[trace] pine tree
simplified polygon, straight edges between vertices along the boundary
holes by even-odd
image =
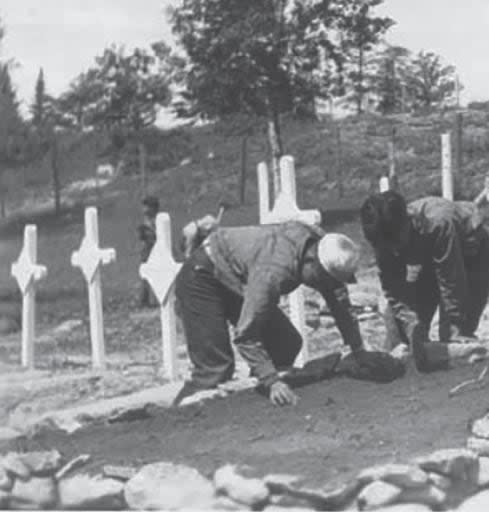
[[[31,112],[33,117],[32,120],[33,125],[38,129],[42,127],[46,120],[46,114],[47,116],[46,107],[46,89],[43,68],[40,68],[35,88],[35,94],[34,101],[31,107]]]

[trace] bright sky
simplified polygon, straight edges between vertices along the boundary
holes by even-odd
[[[163,13],[164,8],[175,0],[0,0],[0,17],[6,26],[7,34],[0,51],[1,57],[14,57],[19,66],[14,75],[20,100],[29,103],[33,97],[35,81],[40,67],[44,68],[48,91],[55,95],[62,92],[72,79],[92,63],[95,56],[112,43],[124,44],[129,47],[146,45],[154,41],[170,37]],[[489,60],[486,55],[489,48],[489,0],[386,0],[381,11],[399,22],[390,32],[389,40],[415,51],[425,49],[434,51],[456,66],[465,89],[463,100],[489,99]]]

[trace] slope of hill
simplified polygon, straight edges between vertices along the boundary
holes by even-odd
[[[423,118],[366,116],[333,122],[329,120],[319,122],[285,119],[282,133],[286,152],[296,158],[298,203],[303,208],[318,207],[326,210],[326,222],[331,225],[348,220],[368,192],[377,188],[379,176],[388,171],[388,145],[395,127],[396,163],[402,189],[410,199],[429,193],[440,193],[440,134],[453,127],[454,113]],[[49,277],[40,287],[40,300],[47,319],[65,317],[80,309],[80,301],[86,295],[80,272],[70,266],[70,256],[83,236],[83,207],[91,203],[99,206],[102,244],[117,249],[117,262],[104,270],[104,292],[108,308],[130,303],[138,284],[138,255],[136,227],[140,220],[140,180],[136,174],[137,160],[130,148],[126,153],[126,170],[111,183],[98,189],[65,189],[64,197],[70,199],[70,208],[58,219],[45,210],[42,216],[32,208],[38,197],[49,195],[49,173],[33,166],[26,173],[22,213],[5,222],[1,229],[0,256],[0,295],[6,298],[16,296],[16,284],[10,276],[10,266],[20,251],[22,226],[28,221],[37,222],[39,231],[39,261],[49,264]],[[148,151],[148,190],[160,198],[161,208],[172,215],[175,245],[182,225],[193,217],[216,211],[220,198],[232,199],[233,207],[225,215],[224,224],[232,225],[257,222],[256,164],[267,158],[267,143],[262,130],[257,130],[248,140],[246,201],[238,205],[241,158],[241,137],[221,135],[227,130],[224,126],[208,125],[200,127],[181,127],[172,132],[150,131],[145,140]],[[460,180],[462,197],[473,198],[481,188],[488,166],[489,133],[488,114],[471,112],[464,115],[464,137],[463,172]],[[93,179],[97,162],[107,141],[99,140],[91,133],[70,144],[63,156],[61,164],[62,183],[66,186],[75,179]],[[341,227],[361,240],[359,228],[353,221]],[[344,193],[340,198],[338,184],[339,162]],[[121,156],[106,149],[105,154],[114,161]],[[339,125],[342,151],[340,155],[336,132]],[[371,259],[367,248],[365,260]]]

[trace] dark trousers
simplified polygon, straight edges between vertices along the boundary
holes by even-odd
[[[188,347],[189,356],[193,365],[192,380],[193,386],[203,389],[212,388],[232,378],[235,368],[234,356],[230,340],[228,321],[234,326],[238,322],[243,302],[243,298],[223,285],[215,278],[213,265],[203,248],[198,248],[184,264],[176,279],[176,294]],[[270,316],[270,320],[264,330],[262,342],[276,367],[286,367],[292,365],[302,345],[301,336],[283,312],[275,305]]]
[[[473,336],[478,328],[479,322],[488,299],[489,293],[489,235],[485,229],[481,228],[478,234],[479,242],[477,251],[464,259],[464,270],[466,274],[468,294],[466,301],[465,324],[463,331],[458,334],[465,336]],[[415,310],[422,323],[428,330],[436,311],[440,305],[439,322],[439,340],[446,342],[451,341],[450,325],[443,307],[440,303],[440,294],[435,272],[433,268],[428,267],[423,269],[415,284],[414,296],[414,304]],[[389,307],[387,315],[394,315]]]

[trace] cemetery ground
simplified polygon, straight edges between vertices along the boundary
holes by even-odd
[[[93,458],[86,469],[95,472],[106,463],[137,466],[154,461],[184,462],[208,475],[225,462],[248,464],[263,472],[285,472],[304,476],[311,484],[340,481],[364,467],[380,462],[401,461],[437,448],[464,446],[470,420],[482,416],[489,408],[485,383],[450,399],[449,390],[460,383],[479,374],[485,362],[420,377],[410,367],[405,377],[388,385],[373,384],[342,377],[297,389],[300,400],[296,408],[277,409],[252,390],[177,410],[150,408],[145,418],[113,423],[100,422],[69,435],[59,430],[42,429],[31,438],[19,441],[18,449],[58,449],[69,457],[88,452]],[[38,290],[38,341],[36,345],[36,371],[20,370],[20,333],[13,333],[0,337],[0,426],[26,424],[32,417],[56,409],[63,409],[164,384],[162,372],[159,310],[139,310],[136,306],[139,280],[136,227],[140,220],[138,179],[124,176],[98,190],[64,194],[66,208],[60,218],[32,209],[0,227],[0,308],[11,309],[17,295],[15,281],[9,276],[11,264],[20,253],[22,225],[27,221],[38,224],[39,241],[38,262],[48,267],[48,275]],[[359,284],[351,287],[352,303],[362,311],[372,308],[360,325],[367,344],[376,349],[383,342],[384,328],[376,312],[379,290],[371,251],[364,241],[354,211],[372,183],[372,174],[363,178],[353,163],[356,157],[345,149],[352,173],[344,198],[338,198],[337,184],[317,186],[324,182],[321,141],[319,136],[312,147],[310,132],[292,139],[290,153],[298,156],[297,168],[299,204],[303,207],[322,207],[329,210],[328,229],[339,230],[362,242],[362,258]],[[212,162],[176,167],[151,177],[151,186],[171,215],[174,245],[180,229],[191,217],[216,212],[220,189],[236,190],[236,176],[224,174],[225,158],[211,175]],[[71,267],[70,257],[83,237],[83,211],[85,204],[96,204],[99,209],[101,247],[115,247],[118,260],[102,269],[105,335],[109,367],[104,373],[91,371],[86,285],[79,270]],[[307,295],[308,337],[313,357],[340,349],[339,336],[321,302],[315,295]],[[439,167],[431,163],[424,175],[415,164],[416,155],[426,150],[426,135],[415,133],[418,143],[402,149],[403,162],[409,161],[413,171],[400,177],[411,196],[427,192],[439,175]],[[248,199],[225,214],[224,223],[230,225],[257,222],[256,184],[251,160]],[[478,152],[471,162],[471,197],[482,182],[486,164]],[[489,339],[489,313],[486,309],[479,335]],[[183,345],[179,356],[182,372],[187,371]],[[436,159],[434,147],[424,161]],[[377,161],[377,168],[386,170],[386,162]],[[367,163],[375,168],[374,156]]]

